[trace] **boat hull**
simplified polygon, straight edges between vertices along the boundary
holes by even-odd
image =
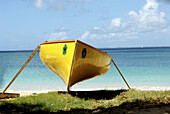
[[[109,70],[111,63],[111,56],[106,53],[99,50],[95,48],[80,41],[76,40],[63,40],[65,41],[61,41],[47,42],[41,43],[40,56],[40,58],[45,65],[62,79],[66,85],[68,90],[73,84],[89,79],[99,76],[103,75]]]

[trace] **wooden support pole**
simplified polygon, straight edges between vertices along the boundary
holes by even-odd
[[[123,79],[126,84],[131,91],[131,89],[129,85],[122,74],[117,66],[113,60],[112,58],[111,60],[116,68]]]
[[[6,93],[5,92],[9,87],[15,80],[22,71],[30,61],[38,51],[40,49],[40,45],[38,45],[34,51],[32,53],[25,63],[23,65],[18,72],[11,81],[8,85],[3,91],[2,94]]]

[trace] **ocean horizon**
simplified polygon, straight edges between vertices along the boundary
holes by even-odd
[[[144,47],[110,48],[98,48],[101,50],[110,54],[131,87],[132,88],[142,90],[170,90],[170,47],[166,46],[161,47]],[[8,88],[17,91],[54,91],[67,90],[65,85],[63,81],[55,74],[46,67],[41,61],[39,57],[39,51],[27,66],[12,85]],[[11,51],[0,51],[1,60],[0,63],[0,89],[5,88],[28,58],[31,54],[33,50],[19,50]],[[128,89],[128,88],[117,71],[113,64],[111,64],[111,68],[105,75],[88,80],[79,83],[72,86],[71,90],[111,90],[124,89]]]
[[[145,48],[143,49],[148,48],[170,48],[170,46],[142,46],[138,47],[110,47],[102,48],[98,48],[96,49],[102,50],[106,50],[119,49],[138,49]],[[33,52],[34,50],[33,49],[25,50],[15,49],[17,50],[0,50],[0,52]],[[38,52],[39,52],[39,51],[38,50]]]

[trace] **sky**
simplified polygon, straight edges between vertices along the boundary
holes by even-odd
[[[0,0],[0,51],[9,50],[31,50],[33,49],[42,42],[47,41],[77,39],[98,48],[132,47],[170,46],[170,0],[14,0]]]

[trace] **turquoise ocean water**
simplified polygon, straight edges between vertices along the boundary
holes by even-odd
[[[118,66],[120,70],[131,87],[133,88],[145,90],[170,90],[170,47],[158,47],[156,48],[125,48],[105,49],[101,49],[101,50],[110,54],[113,58],[115,62]],[[66,87],[62,80],[55,74],[46,67],[41,61],[39,57],[39,53],[37,53],[28,65],[19,76],[13,84],[8,88],[17,91],[51,91],[66,90]],[[0,89],[4,89],[25,62],[32,52],[18,52],[0,52]],[[72,90],[94,90],[99,89],[97,90],[110,89],[126,89],[127,87],[118,73],[113,64],[111,64],[111,68],[105,75],[75,84],[72,88]]]

